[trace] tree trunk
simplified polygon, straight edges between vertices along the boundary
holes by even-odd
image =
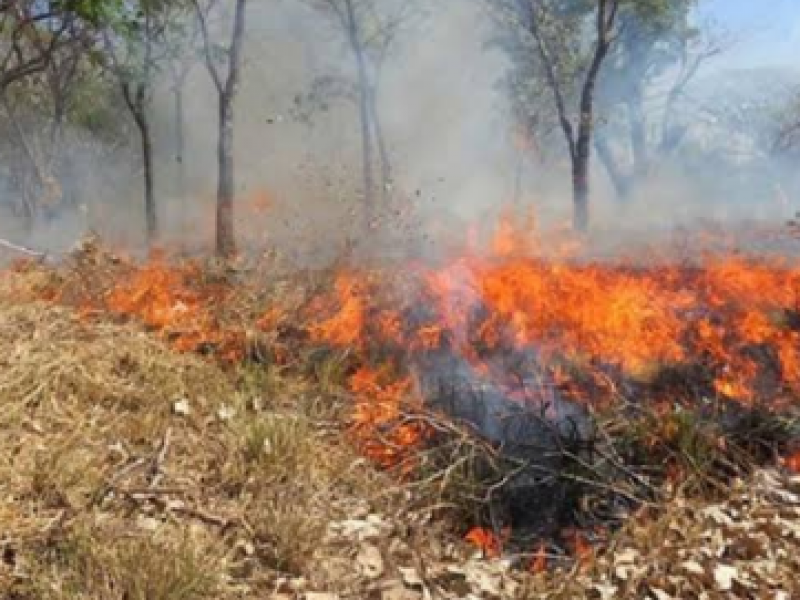
[[[215,60],[204,14],[198,2],[194,2],[203,38],[207,69],[218,92],[219,111],[218,134],[218,181],[215,240],[217,256],[224,259],[234,258],[236,251],[236,242],[234,220],[234,198],[235,188],[234,157],[234,103],[241,75],[242,55],[246,22],[246,10],[247,0],[236,0],[233,29],[229,48],[227,64],[227,76],[223,79]]]
[[[66,123],[67,99],[63,95],[56,95],[54,116],[50,132],[50,172],[55,178],[59,185],[61,192],[59,201],[64,207],[68,206],[73,209],[77,209],[78,205],[77,195],[74,191],[74,186],[73,164],[68,153],[64,153],[65,121]]]
[[[576,231],[583,232],[587,231],[590,222],[589,205],[590,190],[589,181],[590,160],[588,154],[576,155],[572,163],[573,206],[573,227]]]
[[[585,87],[584,92],[584,102],[582,103],[581,120],[578,130],[578,135],[572,160],[573,199],[574,208],[573,225],[577,231],[584,232],[588,229],[590,221],[589,211],[590,186],[589,181],[591,150],[591,144],[593,128],[593,112],[591,100],[587,103],[585,99],[587,95]]]
[[[581,94],[578,133],[572,156],[573,174],[573,193],[574,211],[573,222],[574,228],[578,231],[584,232],[588,229],[590,221],[589,209],[590,187],[589,181],[591,150],[591,146],[594,130],[594,98],[597,79],[603,61],[608,52],[609,46],[604,34],[600,33],[593,60],[585,79]],[[605,22],[604,11],[598,8],[600,21]]]
[[[628,121],[630,130],[631,146],[633,159],[633,176],[634,182],[639,182],[647,175],[648,167],[646,129],[642,93],[639,84],[636,84],[631,95],[627,100],[626,104]]]
[[[599,135],[595,135],[595,147],[599,159],[606,170],[615,192],[618,201],[625,202],[629,200],[631,184],[629,176],[623,172],[614,156],[611,148],[605,136]]]
[[[236,252],[234,220],[234,194],[235,188],[233,147],[234,143],[233,115],[232,104],[233,98],[227,95],[221,95],[219,111],[218,166],[218,185],[216,219],[216,254],[222,258],[232,258]]]
[[[178,198],[180,210],[180,230],[183,235],[185,232],[185,224],[187,219],[186,190],[186,173],[184,156],[185,150],[185,123],[184,108],[183,85],[178,83],[173,90],[174,98],[175,122],[175,152],[176,174],[176,194]]]
[[[372,136],[371,87],[369,75],[359,33],[352,0],[345,0],[348,31],[348,38],[355,58],[359,95],[358,101],[360,134],[361,134],[364,213],[363,212],[364,222],[363,231],[365,235],[371,230],[374,218],[375,201]]]
[[[370,94],[370,112],[380,164],[380,185],[381,191],[380,196],[385,206],[390,196],[392,181],[392,169],[391,160],[385,140],[382,124],[377,107],[377,91],[374,87]]]
[[[30,176],[35,179],[36,183],[28,183],[25,176],[21,177],[22,204],[25,230],[27,234],[32,233],[35,227],[40,208],[31,189],[33,186],[43,190],[47,182],[40,160],[37,156],[34,149],[29,140],[12,105],[3,90],[2,95],[2,102],[6,109],[7,114],[30,165]]]
[[[143,111],[136,115],[136,122],[140,133],[142,149],[144,180],[145,215],[146,225],[146,236],[148,246],[152,246],[157,240],[158,236],[158,223],[154,184],[153,163],[153,153],[152,142],[149,124],[146,116]]]
[[[373,153],[368,93],[364,88],[361,76],[359,76],[359,123],[361,136],[362,154],[363,193],[364,207],[364,234],[370,231],[374,219],[375,201],[375,190],[373,168]]]

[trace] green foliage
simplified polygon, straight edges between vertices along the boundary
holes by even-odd
[[[119,93],[117,87],[111,83],[108,79],[95,71],[90,69],[73,90],[73,101],[68,118],[71,123],[90,132],[102,140],[112,140],[126,137],[125,122],[119,118]]]
[[[59,10],[76,15],[82,19],[96,26],[113,20],[115,16],[123,12],[125,5],[124,0],[62,0],[56,4]]]

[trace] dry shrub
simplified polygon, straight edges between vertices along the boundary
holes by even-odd
[[[0,476],[4,490],[0,504],[5,533],[0,543],[1,551],[37,568],[28,577],[51,582],[30,597],[99,598],[196,598],[208,575],[190,555],[190,547],[166,550],[138,537],[135,519],[147,503],[128,501],[125,490],[156,485],[155,475],[173,484],[191,485],[201,479],[197,470],[213,456],[214,448],[203,443],[216,426],[209,420],[218,406],[236,394],[227,376],[200,358],[172,353],[161,342],[133,328],[83,321],[70,311],[37,303],[17,305],[0,302],[0,342],[6,350],[0,362],[0,425],[6,433],[0,439]],[[113,540],[104,540],[90,530],[88,544],[69,546],[54,553],[48,550],[51,537],[57,532],[62,539],[81,540],[71,523],[88,514],[101,514],[120,527]],[[0,568],[0,594],[16,592],[21,582],[6,583]],[[174,414],[177,400],[191,408],[190,414]],[[62,576],[70,579],[71,591],[55,585]],[[62,564],[71,547],[76,563]],[[202,495],[202,489],[194,488],[193,495]],[[160,449],[172,437],[163,453]]]
[[[234,454],[225,460],[227,470],[221,479],[236,485],[238,501],[245,504],[244,515],[252,534],[257,556],[269,568],[282,573],[308,576],[318,571],[318,562],[325,560],[325,549],[322,543],[329,522],[348,517],[355,503],[351,500],[364,501],[386,489],[377,483],[380,476],[371,469],[363,469],[363,464],[337,432],[325,430],[302,409],[312,406],[299,400],[294,413],[287,410],[243,413],[230,427],[236,441]]]
[[[643,477],[649,477],[654,481],[669,479],[688,495],[714,496],[728,494],[731,478],[747,474],[772,461],[787,450],[798,437],[798,418],[796,414],[774,412],[758,405],[751,406],[700,403],[694,407],[675,406],[656,410],[641,407],[636,416],[606,415],[601,420],[601,428],[607,429],[607,438],[612,440],[615,452],[631,471],[639,471]]]

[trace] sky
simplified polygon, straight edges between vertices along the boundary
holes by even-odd
[[[736,66],[748,67],[761,66],[793,66],[800,69],[800,0],[704,0],[699,10],[700,20],[712,20],[734,36],[734,46],[726,55],[726,66],[731,66],[731,61]]]

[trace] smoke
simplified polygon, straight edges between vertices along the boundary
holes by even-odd
[[[386,221],[408,219],[415,242],[449,236],[462,242],[469,223],[490,223],[504,206],[534,207],[542,229],[568,223],[571,213],[569,165],[557,130],[545,141],[546,158],[517,150],[512,142],[515,129],[506,90],[498,85],[511,65],[501,49],[486,46],[495,26],[482,3],[446,2],[433,7],[421,6],[399,28],[381,73],[377,102],[393,162],[395,207],[384,216]],[[335,93],[310,107],[305,103],[320,77],[352,82],[355,65],[340,24],[330,15],[304,2],[252,2],[248,11],[244,77],[236,105],[236,160],[238,228],[244,246],[272,245],[300,262],[331,258],[360,235],[360,154],[357,107],[350,96]],[[727,57],[724,53],[690,85],[680,111],[691,129],[678,155],[656,166],[628,203],[619,203],[602,164],[594,157],[592,211],[596,238],[619,240],[620,236],[641,237],[704,219],[733,222],[756,218],[777,223],[794,213],[800,187],[791,167],[769,154],[767,140],[776,120],[773,116],[795,91],[795,74],[785,70],[767,76],[782,81],[788,92],[783,96],[755,83],[748,89],[744,76],[731,71],[742,50]],[[192,69],[185,91],[185,155],[181,166],[177,161],[174,95],[167,80],[159,82],[152,113],[156,158],[156,185],[164,242],[188,249],[210,249],[213,239],[217,112],[216,94],[201,60]],[[92,134],[77,127],[67,138],[73,165],[69,176],[83,210],[63,209],[57,219],[40,225],[27,241],[50,248],[64,247],[90,227],[119,245],[140,249],[143,244],[143,205],[136,130],[127,126],[124,141],[90,140]],[[739,86],[739,91],[721,93],[720,81]],[[388,233],[382,233],[378,245],[398,242]],[[396,3],[375,4],[377,11],[393,11]],[[123,104],[117,105],[117,119],[128,120]],[[651,106],[657,107],[660,90],[652,90]]]

